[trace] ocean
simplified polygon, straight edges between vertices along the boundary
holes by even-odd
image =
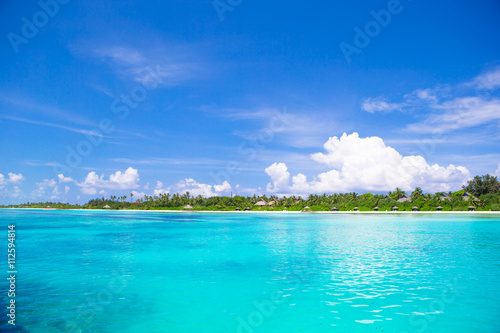
[[[1,303],[2,311],[1,332],[216,332],[255,333],[278,332],[500,332],[500,215],[448,214],[301,214],[271,213],[191,213],[30,210],[0,210],[4,255]],[[11,284],[7,257],[9,225],[15,225],[15,297],[7,296]],[[15,326],[8,324],[9,301],[15,299]]]

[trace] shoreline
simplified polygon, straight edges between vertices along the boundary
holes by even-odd
[[[31,210],[54,211],[83,211],[116,212],[141,212],[152,213],[156,212],[161,213],[185,213],[189,214],[194,213],[201,214],[199,213],[246,214],[250,213],[257,214],[333,214],[331,215],[340,214],[364,214],[362,215],[371,214],[377,215],[384,214],[390,214],[394,215],[401,214],[412,214],[416,215],[423,214],[444,214],[448,215],[455,214],[461,214],[482,215],[487,214],[496,215],[500,215],[500,211],[215,211],[193,210],[121,210],[99,209],[68,209],[46,208],[0,208],[0,210]]]

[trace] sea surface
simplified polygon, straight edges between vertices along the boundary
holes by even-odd
[[[407,214],[236,214],[74,211],[0,210],[4,254],[1,285],[2,332],[198,332],[236,333],[269,332],[500,332],[500,215]],[[7,325],[7,225],[16,225],[16,326]]]

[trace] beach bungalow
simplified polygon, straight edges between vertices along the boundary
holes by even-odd
[[[358,206],[354,207],[354,211],[358,211],[360,209],[357,207]]]
[[[465,192],[462,197],[464,201],[468,201],[472,199],[472,195],[469,192]]]
[[[304,207],[303,211],[310,211],[310,207],[309,206],[305,206],[307,207]]]
[[[436,208],[437,211],[442,211],[443,209],[443,207],[441,206],[439,206],[437,207]]]
[[[404,196],[396,201],[402,203],[405,202],[411,202],[411,197],[405,194],[406,195],[402,195]]]
[[[338,208],[337,207],[333,207],[332,209],[331,207],[331,211],[338,211]]]
[[[378,211],[379,209],[379,207],[374,207],[373,209],[374,211]]]
[[[439,194],[440,200],[451,200],[451,197],[447,194],[443,192],[442,192],[440,193]]]
[[[184,210],[191,210],[194,208],[188,204],[189,205],[184,206],[183,209]]]
[[[395,206],[393,208],[392,206],[392,211],[396,211],[400,208],[399,207]]]
[[[412,211],[417,211],[420,209],[416,206],[414,206],[413,208],[412,206]]]
[[[109,209],[112,208],[108,205],[106,205],[102,208],[105,209]]]
[[[247,211],[250,211],[250,207],[247,207],[243,210]]]
[[[262,199],[258,201],[255,205],[256,206],[260,206],[260,207],[268,205],[267,204],[267,202]]]
[[[277,202],[273,200],[269,202],[268,205],[270,206],[274,206],[276,203]]]
[[[473,206],[469,206],[468,209],[470,211],[474,211],[477,209]]]
[[[236,211],[240,211],[240,207],[236,207],[235,211],[236,209]]]

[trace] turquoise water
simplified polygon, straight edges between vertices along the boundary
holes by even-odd
[[[17,321],[16,332],[288,332],[500,332],[500,216],[383,214],[357,215],[275,214],[217,214],[177,213],[1,210],[0,215],[4,238],[3,243],[7,244],[7,224],[15,223],[17,230]],[[3,303],[7,304],[6,292],[2,292]],[[2,290],[6,290],[6,280],[2,279]]]

